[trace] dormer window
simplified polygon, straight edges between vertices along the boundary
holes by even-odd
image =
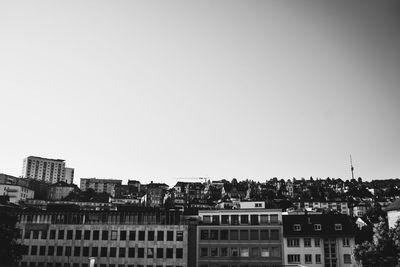
[[[342,229],[342,225],[340,224],[335,224],[335,231],[341,231]]]
[[[314,224],[314,230],[317,231],[321,231],[321,224]]]
[[[293,231],[301,231],[301,225],[299,224],[294,224],[293,227]]]

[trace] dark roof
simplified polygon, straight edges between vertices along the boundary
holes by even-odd
[[[342,214],[306,214],[302,215],[286,215],[282,216],[283,224],[283,236],[341,236],[345,235],[354,236],[355,231],[355,227],[351,220],[349,216]],[[321,230],[315,230],[315,224],[321,224]],[[341,224],[341,230],[335,230],[335,224]],[[294,226],[295,224],[300,225],[300,230],[296,231]]]
[[[48,160],[62,162],[66,161],[65,160],[61,159],[56,159],[46,158],[35,156],[29,156],[28,159],[35,159]]]
[[[390,204],[386,207],[385,211],[400,210],[400,198],[396,200]]]

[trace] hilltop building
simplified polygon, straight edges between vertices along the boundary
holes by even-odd
[[[115,197],[116,189],[116,187],[120,186],[122,182],[122,180],[112,179],[107,179],[87,178],[81,178],[80,184],[80,188],[82,191],[86,191],[87,189],[92,188],[95,192],[100,193],[101,193],[105,192],[109,194],[113,197]]]
[[[45,158],[33,156],[29,156],[23,160],[23,164],[22,177],[25,178],[29,178],[42,181],[49,183],[55,183],[61,181],[65,181],[66,173],[65,160],[59,159],[55,159]],[[72,184],[73,175],[72,171],[72,179],[71,178],[71,172],[68,170],[68,178],[71,181],[66,181]]]

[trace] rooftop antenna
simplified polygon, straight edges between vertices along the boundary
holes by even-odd
[[[352,179],[354,179],[354,169],[352,161],[352,157],[350,153],[350,157],[351,169]]]

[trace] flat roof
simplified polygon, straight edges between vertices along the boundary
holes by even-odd
[[[56,161],[63,162],[66,160],[60,159],[56,159],[46,158],[35,156],[29,156],[26,158],[30,159],[34,158],[35,159],[47,160]]]

